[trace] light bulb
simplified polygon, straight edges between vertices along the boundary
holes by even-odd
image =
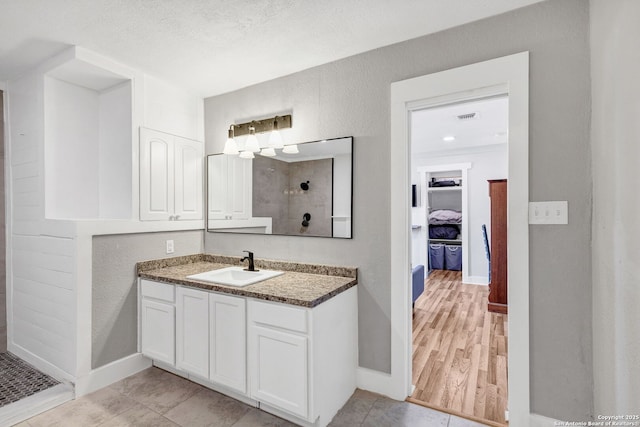
[[[284,146],[283,151],[283,153],[291,154],[295,154],[299,153],[299,151],[297,145],[298,144],[290,144],[292,145],[288,145]]]
[[[251,159],[255,158],[255,156],[252,151],[242,151],[241,153],[240,151],[239,157],[245,159]]]
[[[246,151],[250,151],[255,153],[260,151],[259,143],[256,136],[255,135],[255,129],[252,125],[249,129],[249,136],[246,141],[245,145],[245,149]]]
[[[274,148],[272,147],[266,147],[268,148],[263,148],[261,152],[259,153],[263,156],[271,157],[276,156],[276,153]]]
[[[274,129],[271,133],[269,139],[269,145],[274,148],[279,149],[285,148],[284,147],[283,140],[281,135],[278,129]]]
[[[234,134],[233,125],[229,128],[228,134],[228,138],[225,144],[223,151],[224,154],[232,155],[236,155],[239,153],[236,142],[235,142],[234,138]]]

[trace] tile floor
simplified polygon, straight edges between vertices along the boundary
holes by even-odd
[[[107,427],[125,426],[148,427],[180,426],[184,427],[217,426],[249,427],[260,426],[285,427],[293,424],[201,386],[156,368],[151,368],[84,397],[67,403],[20,423],[18,427],[39,427],[43,426],[86,427],[98,426]],[[369,426],[374,427],[431,427],[484,427],[483,425],[408,403],[395,401],[366,391],[357,390],[329,426],[336,427]]]

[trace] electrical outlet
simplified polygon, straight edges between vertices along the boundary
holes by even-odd
[[[541,224],[545,225],[552,224],[568,224],[568,201],[551,201],[547,202],[529,202],[529,224]]]
[[[170,254],[174,253],[174,240],[166,240],[166,254]]]

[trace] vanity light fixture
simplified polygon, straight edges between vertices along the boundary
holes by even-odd
[[[288,154],[295,154],[299,153],[298,147],[297,144],[290,144],[292,145],[287,145],[283,148],[282,152]]]
[[[275,149],[280,149],[284,148],[283,140],[281,135],[279,131],[279,124],[276,117],[275,119],[274,117],[273,128],[269,137],[269,146]]]
[[[244,145],[244,150],[240,153],[242,158],[251,158],[243,152],[259,153],[265,156],[275,156],[275,149],[283,149],[284,152],[294,153],[298,152],[297,147],[286,149],[280,130],[292,127],[292,115],[284,115],[270,118],[243,123],[230,125],[229,136],[224,148],[223,153],[233,155],[238,153],[238,147],[234,138],[240,136],[249,135]],[[270,132],[268,143],[267,147],[261,151],[259,142],[255,134]]]
[[[276,153],[274,147],[265,147],[267,148],[263,148],[260,153],[262,156],[271,157],[276,156]]]
[[[240,152],[239,157],[245,159],[251,159],[255,158],[254,152],[245,150]]]
[[[249,137],[248,137],[246,142],[245,143],[245,151],[249,151],[255,153],[260,151],[259,143],[256,136],[255,135],[255,129],[252,125],[249,128]]]
[[[444,137],[443,136],[443,141],[448,142],[452,142],[456,140],[455,136],[449,135]]]
[[[238,148],[236,143],[234,139],[234,125],[231,125],[228,131],[228,138],[225,144],[223,152],[224,154],[235,155],[239,154]]]

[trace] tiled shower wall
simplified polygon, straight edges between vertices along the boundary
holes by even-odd
[[[327,236],[332,237],[333,159],[326,159],[294,162],[290,163],[258,156],[253,160],[253,198],[252,207],[254,217],[272,217],[273,234]],[[302,226],[303,216],[306,212],[312,216],[307,227]],[[309,187],[308,191],[302,190],[300,184],[309,181]]]

